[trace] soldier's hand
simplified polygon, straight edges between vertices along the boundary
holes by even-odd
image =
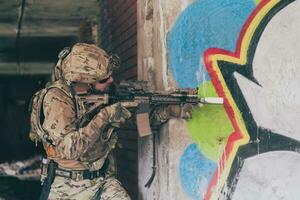
[[[115,104],[105,107],[106,112],[107,110],[108,116],[108,124],[109,122],[112,126],[119,127],[121,126],[119,125],[125,122],[125,121],[131,117],[131,113],[120,103],[115,103]]]
[[[188,119],[192,118],[192,111],[194,107],[192,104],[185,104],[181,105],[170,105],[167,107],[167,111],[171,118],[172,117],[179,118]]]

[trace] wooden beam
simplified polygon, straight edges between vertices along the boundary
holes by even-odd
[[[11,62],[7,63],[0,62],[0,75],[49,75],[52,73],[52,69],[54,65],[54,63],[46,62],[28,62],[20,63],[20,65],[19,65],[16,63]]]
[[[58,22],[57,20],[52,20],[48,21],[40,21],[34,22],[36,21],[25,22],[22,26],[21,33],[21,37],[24,36],[67,36],[74,35],[74,36],[78,35],[78,32],[80,21],[75,21],[73,20],[69,21],[65,21],[63,20]],[[5,36],[12,36],[16,35],[17,24],[16,23],[12,23],[0,22],[0,37]]]

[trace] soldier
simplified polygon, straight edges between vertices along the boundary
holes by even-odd
[[[94,45],[81,43],[76,43],[71,50],[63,51],[59,56],[59,60],[54,71],[54,82],[36,94],[33,99],[31,119],[31,129],[30,138],[35,141],[41,140],[47,155],[47,160],[43,160],[42,174],[43,190],[40,199],[74,199],[83,200],[87,199],[118,200],[126,200],[131,198],[114,175],[114,159],[110,153],[117,143],[117,134],[114,129],[131,117],[131,113],[120,103],[109,105],[100,110],[86,126],[82,127],[78,127],[78,120],[82,118],[92,105],[92,103],[82,101],[79,96],[90,91],[107,92],[113,81],[112,73],[118,62],[108,55],[105,51]],[[174,106],[160,107],[154,113],[156,122],[164,122],[171,117],[181,117],[186,118],[190,117],[191,109],[187,109],[183,112],[180,106],[172,105]]]

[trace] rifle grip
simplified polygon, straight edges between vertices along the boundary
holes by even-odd
[[[143,103],[139,105],[136,116],[136,121],[138,132],[140,137],[144,137],[152,134],[151,127],[150,128],[149,111],[150,111],[149,104],[145,104]]]

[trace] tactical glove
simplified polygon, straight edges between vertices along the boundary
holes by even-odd
[[[185,104],[181,105],[170,105],[167,107],[167,111],[170,117],[180,118],[187,119],[193,118],[192,117],[192,111],[194,107],[192,104]]]
[[[107,117],[107,124],[108,122],[111,126],[118,127],[128,119],[131,117],[131,113],[125,107],[120,104],[122,103],[116,103],[112,105],[106,107],[102,110],[99,112],[105,112]]]

